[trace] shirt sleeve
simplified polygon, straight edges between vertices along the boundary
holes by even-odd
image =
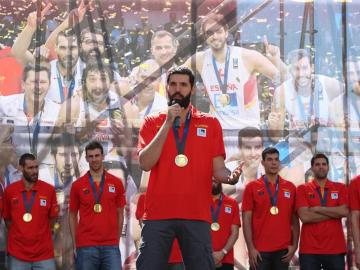
[[[139,133],[137,150],[138,154],[146,145],[148,145],[155,136],[156,134],[156,124],[152,120],[151,116],[149,117],[145,117],[143,124],[140,129]]]
[[[51,188],[52,189],[51,194],[51,199],[50,206],[51,204],[50,212],[50,216],[51,218],[58,217],[59,213],[59,206],[57,202],[57,199],[55,190],[52,186]]]
[[[213,142],[217,142],[213,144],[214,148],[213,157],[223,156],[224,160],[226,159],[225,149],[224,145],[222,129],[219,121],[215,118],[214,117],[213,122],[214,132]]]
[[[351,210],[360,210],[360,203],[359,190],[357,187],[357,180],[352,180],[350,183],[348,191],[349,199],[349,206]]]
[[[349,202],[348,195],[348,188],[343,184],[341,184],[341,188],[339,196],[340,196],[339,205],[348,205],[348,200]]]
[[[125,190],[122,183],[120,179],[119,178],[118,185],[118,190],[116,198],[116,204],[117,208],[124,208],[124,207],[126,204]]]
[[[80,206],[78,190],[77,186],[78,186],[76,182],[74,182],[71,188],[70,195],[69,207],[69,211],[74,212],[78,212]]]
[[[305,185],[301,185],[297,188],[296,193],[296,202],[295,206],[296,210],[297,210],[302,207],[309,207],[309,205],[308,201],[306,197],[306,187]]]
[[[239,225],[237,226],[241,227],[240,214],[240,212],[238,204],[235,200],[233,201],[233,205],[234,213],[232,223],[234,225]]]
[[[252,188],[252,183],[250,183],[246,185],[245,188],[243,195],[242,204],[242,211],[244,212],[248,211],[252,211],[254,207],[254,204]]]

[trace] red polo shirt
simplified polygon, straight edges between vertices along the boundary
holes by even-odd
[[[322,222],[302,224],[301,232],[299,253],[304,254],[340,254],[346,252],[346,247],[345,240],[341,218],[336,219],[330,219]],[[316,181],[311,181],[311,182],[301,185],[297,188],[296,208],[297,210],[302,207],[308,207],[321,206],[319,195],[316,190],[321,187],[319,187]],[[348,200],[347,189],[345,185],[341,183],[337,183],[327,180],[324,188],[328,190],[327,195],[327,200],[326,207],[332,207],[339,206],[348,204]]]
[[[360,211],[360,176],[358,176],[351,180],[349,187],[349,208],[352,210],[356,210]]]
[[[76,247],[91,246],[104,246],[119,245],[119,231],[117,213],[117,208],[123,208],[126,204],[124,188],[120,179],[105,171],[105,181],[103,191],[100,202],[102,206],[102,213],[95,213],[93,208],[95,203],[94,195],[90,183],[89,172],[75,181],[72,185],[70,193],[70,204],[69,208],[71,212],[79,213],[79,220],[76,229]],[[96,185],[97,193],[99,193],[100,186]]]
[[[218,222],[220,226],[220,230],[216,231],[211,230],[212,246],[214,251],[221,251],[227,243],[228,239],[231,234],[231,229],[232,225],[240,226],[240,219],[238,203],[233,199],[227,196],[222,193],[222,202],[217,223]],[[223,257],[222,263],[234,264],[234,253],[233,248],[227,252],[229,253]],[[218,206],[219,199],[217,199],[211,203],[215,212]]]
[[[3,216],[5,221],[10,221],[11,223],[8,233],[7,250],[11,256],[15,257],[20,260],[32,262],[50,259],[54,257],[52,236],[51,235],[51,228],[50,219],[58,216],[59,208],[57,204],[55,191],[54,187],[40,180],[37,181],[30,191],[26,191],[27,201],[29,201],[33,191],[36,191],[33,205],[31,210],[32,222],[23,222],[23,215],[26,213],[25,209],[22,192],[25,191],[24,180],[20,180],[10,185],[5,189],[4,200],[4,209]]]
[[[168,262],[169,263],[179,263],[183,262],[181,251],[177,239],[175,239],[172,246],[170,256]],[[136,211],[135,215],[138,220],[142,219],[143,215],[144,215],[145,197],[146,197],[144,192],[143,194],[141,194],[138,200]]]
[[[144,219],[150,220],[173,219],[188,219],[210,221],[210,215],[209,206],[212,200],[211,195],[213,168],[213,158],[220,156],[225,157],[225,153],[221,127],[219,122],[215,117],[198,111],[191,106],[191,118],[190,125],[184,152],[188,158],[188,162],[187,166],[181,168],[175,165],[175,157],[178,153],[176,146],[174,134],[172,129],[169,130],[168,134],[158,161],[151,170],[145,205],[145,212]],[[149,144],[158,132],[166,118],[166,114],[161,113],[157,115],[147,116],[140,130],[138,149],[138,153]],[[179,134],[181,139],[184,129],[184,124],[179,129]]]
[[[291,226],[292,216],[295,210],[295,202],[296,188],[294,184],[279,177],[279,188],[277,206],[279,210],[278,215],[271,215],[270,210],[271,206],[270,197],[267,191],[263,176],[255,181],[248,183],[245,187],[242,203],[242,211],[252,211],[252,232],[253,242],[257,250],[263,252],[270,252],[285,249],[292,244]],[[275,184],[270,184],[270,189],[273,196],[275,192]]]

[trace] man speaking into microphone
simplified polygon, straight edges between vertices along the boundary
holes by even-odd
[[[238,180],[241,170],[240,166],[231,173],[224,165],[225,152],[221,127],[218,120],[214,117],[196,110],[190,103],[191,96],[195,93],[194,82],[194,76],[190,68],[178,67],[168,71],[166,90],[170,105],[166,112],[146,117],[140,130],[138,148],[139,159],[141,168],[145,171],[151,171],[145,204],[144,225],[142,231],[142,241],[140,245],[140,252],[137,262],[137,269],[142,270],[158,270],[167,269],[167,263],[173,241],[176,237],[179,242],[186,270],[205,269],[213,270],[215,266],[212,255],[212,246],[210,236],[210,222],[211,218],[209,209],[211,202],[212,177],[219,182],[230,184],[235,184]],[[174,122],[178,116],[180,120],[180,126],[176,127]]]

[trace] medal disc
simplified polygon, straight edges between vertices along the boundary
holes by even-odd
[[[219,98],[219,100],[222,105],[222,106],[226,106],[230,104],[230,96],[227,94],[221,94]]]
[[[211,230],[214,231],[218,231],[220,228],[220,224],[216,222],[215,222],[211,224]]]
[[[272,215],[278,215],[279,211],[279,210],[276,206],[272,206],[270,209],[271,216]]]
[[[97,213],[101,213],[102,212],[102,208],[101,204],[95,204],[94,207],[94,212]]]
[[[184,154],[180,154],[176,156],[175,159],[175,164],[179,167],[185,167],[188,163],[188,159]]]
[[[31,222],[32,218],[32,217],[31,213],[25,213],[23,216],[23,221],[29,223],[27,222]]]

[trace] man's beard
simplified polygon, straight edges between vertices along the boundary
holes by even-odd
[[[170,106],[174,104],[179,104],[182,108],[186,109],[189,106],[191,98],[191,93],[190,93],[186,96],[185,97],[178,93],[175,93],[175,94],[169,97],[169,100],[168,105]],[[181,98],[177,97],[180,96],[181,96]]]
[[[90,61],[90,60],[95,61],[100,61],[102,56],[100,50],[96,48],[94,48],[87,52],[81,51],[80,53],[80,57],[82,61],[86,63]],[[97,53],[94,55],[90,54],[93,52]]]
[[[216,183],[218,184],[213,184],[212,187],[212,195],[217,195],[221,193],[222,191],[222,187],[221,183]]]

